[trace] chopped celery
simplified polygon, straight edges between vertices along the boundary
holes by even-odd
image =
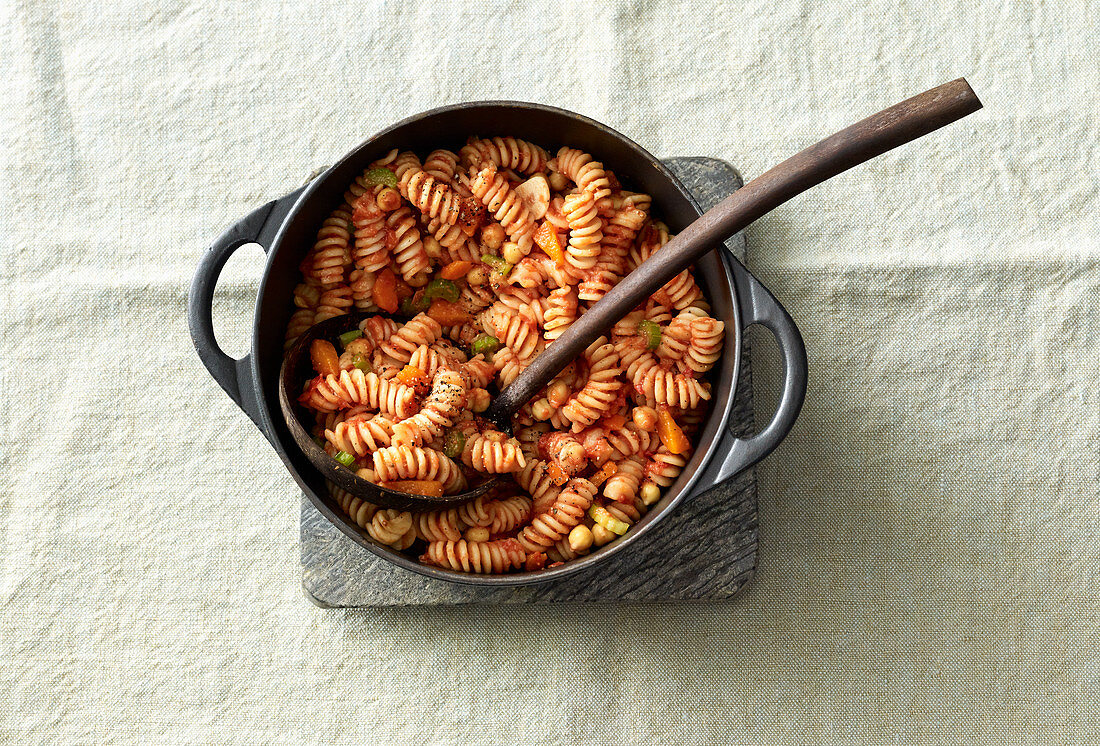
[[[466,437],[464,433],[458,430],[450,430],[447,434],[444,440],[443,451],[445,455],[452,459],[461,457],[466,444]]]
[[[349,467],[353,465],[355,461],[355,457],[351,454],[344,451],[339,451],[334,457],[339,463],[346,467]]]
[[[372,369],[370,362],[362,355],[357,354],[352,356],[351,363],[355,368],[365,372],[370,372]]]
[[[648,350],[655,350],[660,346],[662,335],[659,325],[652,321],[648,320],[643,320],[638,323],[637,328],[638,332],[646,339]]]
[[[506,275],[510,273],[512,265],[502,258],[489,254],[485,254],[480,258],[483,263],[492,267],[494,271],[502,275]]]
[[[342,334],[338,338],[342,346],[346,348],[349,343],[363,336],[362,331],[355,329]]]
[[[589,516],[597,523],[609,531],[618,535],[623,535],[629,530],[629,524],[616,518],[605,508],[599,505],[592,505],[589,511]]]
[[[429,301],[436,298],[441,298],[449,302],[453,303],[458,301],[460,294],[459,288],[454,282],[444,279],[438,278],[431,281],[427,286],[424,291],[423,297]]]
[[[363,180],[370,186],[383,185],[396,188],[398,184],[397,178],[394,172],[386,168],[378,167],[367,171],[364,175]]]
[[[487,334],[483,334],[475,338],[471,346],[471,350],[474,355],[482,354],[489,355],[500,349],[501,345],[500,341],[495,337]]]

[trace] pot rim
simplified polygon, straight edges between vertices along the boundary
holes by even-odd
[[[727,431],[741,365],[741,350],[744,331],[731,257],[720,244],[714,248],[731,296],[731,310],[734,334],[732,363],[722,367],[722,376],[730,375],[729,395],[721,402],[715,402],[704,424],[703,433],[717,423],[705,448],[697,448],[692,457],[702,454],[696,468],[674,494],[666,494],[625,535],[587,555],[566,562],[555,568],[504,574],[481,574],[463,573],[427,565],[374,541],[342,511],[334,510],[306,482],[290,459],[270,409],[260,371],[258,343],[260,336],[261,299],[272,271],[272,257],[281,248],[287,227],[332,174],[351,161],[360,159],[364,150],[377,147],[378,141],[411,124],[433,117],[458,111],[492,107],[508,108],[567,117],[593,128],[618,141],[632,152],[631,158],[648,164],[673,186],[699,217],[703,212],[695,198],[661,160],[618,131],[594,119],[562,108],[530,102],[503,100],[482,100],[446,105],[408,116],[381,130],[357,145],[331,166],[315,175],[300,192],[283,218],[268,250],[268,258],[260,281],[252,333],[250,374],[256,391],[261,424],[285,467],[314,506],[343,533],[365,549],[390,562],[420,575],[465,585],[504,587],[530,585],[559,580],[592,567],[631,546],[677,508],[692,491],[707,469]],[[728,355],[731,343],[727,342],[723,355]]]

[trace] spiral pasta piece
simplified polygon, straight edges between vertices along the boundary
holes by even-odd
[[[582,281],[578,284],[578,295],[579,299],[591,302],[596,302],[609,292],[621,279],[618,268],[621,264],[615,259],[606,259],[601,257],[593,268],[584,272]]]
[[[617,453],[611,457],[615,459],[627,458],[638,454],[646,454],[656,449],[659,441],[654,433],[641,430],[632,422],[628,422],[624,427],[604,431],[608,443]]]
[[[340,507],[360,528],[365,529],[370,525],[372,519],[379,509],[379,506],[361,499],[332,483],[328,483],[329,491]]]
[[[579,314],[579,307],[577,295],[573,288],[563,287],[551,291],[548,300],[548,308],[545,314],[545,319],[543,336],[547,340],[553,340],[560,336],[577,318]]]
[[[490,521],[487,525],[491,535],[509,534],[518,528],[530,518],[532,507],[532,500],[526,496],[516,495],[495,501],[489,504]]]
[[[627,272],[631,271],[641,264],[655,252],[667,244],[671,237],[667,226],[660,222],[653,222],[643,227],[637,236],[634,245],[631,249],[627,258]]]
[[[286,331],[286,339],[284,347],[288,349],[294,344],[301,335],[314,325],[315,321],[315,311],[307,308],[301,308],[292,315]]]
[[[311,381],[300,400],[302,404],[321,411],[333,411],[357,404],[364,404],[385,414],[403,418],[410,416],[415,412],[415,390],[398,382],[381,378],[373,372],[352,369],[341,371],[339,375],[319,376]]]
[[[480,315],[482,326],[485,332],[495,337],[503,345],[511,350],[520,361],[528,362],[538,351],[540,336],[531,323],[508,309],[495,305]]]
[[[379,414],[369,418],[358,416],[339,423],[324,432],[325,439],[339,450],[352,454],[358,457],[363,457],[380,448],[389,446],[393,437],[395,422],[385,415]]]
[[[724,342],[724,322],[708,317],[693,319],[691,323],[690,346],[684,359],[685,366],[698,374],[705,373],[713,367],[721,356]]]
[[[693,317],[689,314],[681,314],[671,321],[662,331],[660,344],[656,351],[657,356],[664,362],[676,362],[682,360],[687,352],[691,341]]]
[[[493,355],[493,364],[497,378],[501,386],[505,387],[511,384],[527,366],[524,362],[520,360],[510,348],[504,347]]]
[[[351,215],[346,208],[340,207],[335,210],[322,224],[312,251],[312,258],[307,275],[324,288],[344,281],[345,269],[351,262],[349,250]]]
[[[589,480],[578,478],[570,481],[549,509],[533,517],[530,523],[521,530],[517,538],[521,546],[529,553],[543,552],[569,533],[571,529],[582,521],[596,493],[596,488]]]
[[[518,472],[526,466],[526,461],[519,443],[513,438],[509,438],[505,433],[497,431],[489,431],[468,436],[462,455],[463,463],[481,473],[500,474]]]
[[[374,349],[378,347],[397,331],[398,327],[394,320],[383,316],[373,316],[367,318],[360,322],[359,329],[369,341]]]
[[[640,498],[635,496],[628,501],[609,501],[604,504],[604,508],[610,513],[612,517],[627,524],[629,526],[633,525],[647,512],[647,508]]]
[[[422,558],[425,562],[443,568],[463,572],[483,574],[501,573],[522,567],[526,559],[526,554],[520,544],[514,539],[483,542],[469,542],[465,540],[430,542]]]
[[[409,168],[401,178],[398,185],[401,195],[416,207],[425,216],[446,225],[454,225],[459,219],[462,202],[445,180],[438,179],[427,172],[418,168]]]
[[[464,261],[479,262],[481,254],[477,244],[470,238],[459,224],[448,224],[432,218],[428,223],[426,227],[429,234],[438,241],[443,248],[447,262]]]
[[[355,230],[352,256],[356,267],[372,276],[389,264],[390,252],[386,240],[386,215],[378,206],[375,197],[375,189],[364,192],[355,202],[351,218]]]
[[[494,165],[490,165],[477,172],[470,185],[470,189],[501,225],[511,240],[517,243],[524,255],[532,249],[535,225],[525,204],[512,189],[505,178],[499,173]]]
[[[404,205],[388,215],[385,220],[387,243],[393,239],[392,253],[403,280],[416,286],[426,275],[430,265],[430,260],[425,250],[416,221],[410,208]]]
[[[493,363],[486,361],[482,355],[478,355],[462,364],[461,368],[470,378],[471,388],[486,388],[494,380],[495,370]]]
[[[357,310],[367,312],[379,310],[373,300],[373,289],[376,278],[375,274],[358,268],[351,271],[349,278],[349,285],[354,306]]]
[[[710,393],[706,386],[698,380],[664,369],[658,365],[645,370],[638,370],[633,379],[634,390],[645,396],[650,405],[662,404],[672,407],[692,408],[699,406],[700,402],[710,399]]]
[[[399,362],[408,363],[411,359],[413,353],[422,345],[430,345],[442,337],[442,328],[440,324],[425,313],[419,313],[386,339],[379,347],[383,352]]]
[[[423,170],[435,178],[443,182],[448,183],[454,179],[458,166],[459,156],[447,149],[435,149],[424,159]]]
[[[690,456],[690,452],[682,454],[671,454],[663,444],[650,458],[646,463],[645,472],[647,479],[661,487],[667,487],[671,485],[682,471]]]
[[[582,272],[596,266],[601,249],[600,244],[603,238],[602,222],[596,211],[596,204],[590,192],[584,191],[566,196],[564,209],[569,226],[569,242],[566,248],[566,260],[570,273],[578,277],[582,276]]]
[[[702,293],[691,274],[689,270],[684,270],[667,283],[660,292],[666,294],[673,308],[681,310],[693,305],[702,298]]]
[[[609,411],[623,389],[623,385],[619,378],[621,371],[619,367],[620,360],[615,345],[608,343],[606,337],[600,337],[588,349],[585,354],[589,367],[589,375],[584,387],[570,398],[561,411],[563,416],[573,424],[573,429],[577,431],[592,424]]]
[[[632,503],[637,494],[644,476],[645,460],[641,457],[634,455],[618,462],[618,471],[607,480],[603,486],[603,496],[609,500],[621,503]]]
[[[377,511],[366,529],[371,538],[381,543],[400,550],[408,548],[416,538],[411,512],[389,509]]]
[[[443,482],[445,493],[451,493],[460,491],[465,487],[466,481],[458,465],[441,452],[428,448],[401,446],[392,446],[375,451],[372,456],[375,476],[379,482],[409,480],[430,480]]]
[[[556,500],[561,491],[561,486],[555,485],[549,473],[549,462],[532,458],[521,471],[514,475],[516,481],[533,499],[535,511],[541,513],[548,509]]]
[[[429,345],[421,345],[416,348],[411,355],[408,364],[420,370],[426,375],[433,378],[438,371],[442,369],[458,370],[466,360],[465,354],[441,340]]]
[[[556,163],[557,170],[578,185],[582,190],[591,195],[594,201],[603,205],[610,206],[610,181],[602,163],[594,160],[592,156],[582,151],[567,147],[563,147],[557,152]]]
[[[549,154],[542,148],[529,142],[511,136],[482,139],[470,138],[460,152],[463,163],[468,166],[483,167],[489,162],[501,169],[512,169],[520,173],[529,175],[539,173],[545,169]]]
[[[463,524],[460,517],[458,507],[444,510],[426,511],[413,515],[413,525],[418,538],[431,542],[436,541],[456,541],[462,538]]]
[[[425,402],[423,409],[415,415],[393,425],[393,444],[399,446],[422,446],[431,443],[442,436],[445,430],[453,425],[466,403],[467,386],[463,376],[457,371],[445,369],[435,373],[431,392]]]
[[[459,520],[464,526],[473,527],[488,527],[494,522],[494,512],[493,503],[487,500],[485,495],[481,495],[473,500],[465,503],[457,508]]]

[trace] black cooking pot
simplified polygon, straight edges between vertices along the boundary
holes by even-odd
[[[212,376],[263,432],[314,506],[342,531],[371,552],[415,572],[445,580],[478,585],[517,585],[556,579],[600,562],[640,539],[682,501],[714,487],[765,457],[791,429],[803,402],[807,371],[804,344],[792,319],[771,294],[741,263],[721,248],[707,255],[693,269],[712,306],[712,315],[725,321],[725,353],[714,371],[712,410],[697,439],[696,451],[683,472],[653,508],[625,536],[583,557],[552,569],[498,576],[472,575],[426,566],[373,541],[333,500],[322,477],[298,449],[280,414],[277,387],[285,330],[294,307],[291,295],[300,275],[297,265],[314,242],[318,227],[340,201],[347,186],[374,160],[394,147],[422,152],[445,146],[457,152],[468,136],[514,135],[554,150],[563,143],[596,155],[630,189],[652,195],[654,212],[677,233],[701,214],[693,198],[659,160],[616,131],[576,113],[537,104],[495,101],[459,104],[428,111],[403,120],[370,138],[305,186],[250,213],[219,237],[204,255],[196,272],[189,297],[189,323],[196,350]],[[762,324],[775,335],[784,363],[784,379],[779,404],[771,422],[758,435],[745,439],[732,436],[727,426],[740,366],[741,336],[749,325]],[[257,242],[268,255],[258,294],[250,353],[238,361],[226,355],[215,341],[211,315],[212,299],[219,274],[229,256],[242,245]]]

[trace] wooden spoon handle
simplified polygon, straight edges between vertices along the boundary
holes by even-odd
[[[977,111],[982,105],[964,78],[960,78],[925,92],[868,117],[803,150],[745,185],[699,218],[628,275],[549,346],[496,399],[486,415],[495,422],[506,420],[621,318],[722,241],[796,195],[848,169]]]

